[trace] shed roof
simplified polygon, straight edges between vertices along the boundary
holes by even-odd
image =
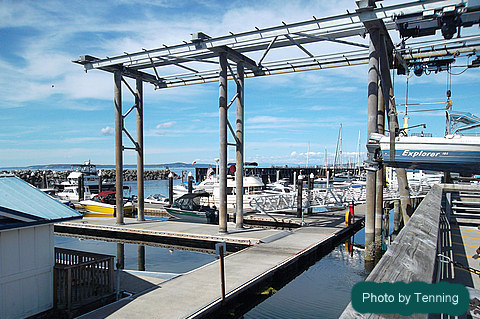
[[[81,218],[82,215],[19,178],[9,174],[4,174],[0,176],[0,229],[20,227],[28,226],[34,224],[53,223],[66,220]]]

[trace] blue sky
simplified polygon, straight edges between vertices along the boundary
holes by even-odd
[[[80,163],[89,159],[96,164],[114,164],[114,142],[113,75],[96,69],[85,74],[82,67],[70,62],[85,54],[102,57],[159,47],[163,44],[173,45],[190,40],[192,32],[201,31],[213,36],[278,25],[283,21],[288,23],[341,13],[355,10],[355,1],[225,1],[0,1],[0,72],[0,167],[56,163]],[[343,126],[343,151],[345,160],[353,159],[358,147],[358,132],[361,131],[363,153],[366,139],[367,66],[304,72],[247,79],[245,85],[246,146],[245,159],[265,164],[305,165],[309,148],[309,164],[323,165],[325,146],[328,151],[329,163],[333,161],[340,122]],[[145,134],[145,164],[154,164],[180,161],[185,162],[212,163],[218,156],[218,83],[154,90],[152,85],[145,84],[144,130]],[[479,69],[470,69],[461,75],[452,77],[452,97],[455,109],[480,114]],[[446,73],[409,78],[409,98],[410,103],[446,101]],[[427,131],[440,136],[444,130],[444,112],[431,112],[411,114],[410,124],[427,123]],[[405,103],[405,76],[395,76],[396,103]],[[136,158],[134,151],[125,151],[125,164],[135,164]],[[124,111],[134,103],[124,88]],[[134,135],[135,125],[133,117],[125,122],[127,127]],[[320,54],[323,47],[311,47],[313,54]],[[229,83],[229,99],[235,90],[233,83]],[[383,1],[384,7],[400,1]],[[466,31],[479,34],[478,26]],[[232,106],[229,115],[233,122],[235,112]],[[129,141],[124,135],[124,146],[130,146]],[[351,39],[366,44],[363,38]],[[231,148],[228,159],[235,158]],[[282,57],[273,53],[272,58]],[[334,48],[330,43],[326,50]],[[399,36],[392,35],[396,42]],[[460,67],[453,72],[464,70]]]

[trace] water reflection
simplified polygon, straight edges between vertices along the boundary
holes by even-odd
[[[138,258],[138,270],[141,271],[145,271],[145,245],[139,244],[138,247],[138,254],[137,252]]]
[[[200,249],[193,251],[189,248],[179,246],[165,245],[154,243],[118,240],[105,238],[101,240],[83,236],[74,237],[68,236],[54,235],[55,247],[92,252],[102,254],[112,255],[116,257],[115,261],[121,269],[134,270],[143,270],[156,272],[179,273],[187,272],[211,262],[215,260],[214,250]]]

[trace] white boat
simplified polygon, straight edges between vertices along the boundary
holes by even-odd
[[[478,164],[480,162],[480,136],[447,135],[443,137],[400,136],[395,138],[395,155],[393,159],[390,155],[390,137],[377,134],[372,136],[369,142],[372,150],[375,142],[378,144],[380,153],[376,152],[387,166],[415,169],[455,172],[469,174],[480,173],[480,168]]]
[[[215,183],[217,183],[217,179],[214,177],[211,177],[207,178],[198,184],[194,184],[192,185],[193,191],[198,193],[205,192],[212,194],[214,189]],[[173,188],[174,194],[178,195],[177,196],[177,197],[185,194],[188,193],[188,185],[189,184],[185,183],[181,185],[174,185]]]
[[[87,193],[94,194],[98,193],[99,187],[99,171],[97,171],[96,166],[89,161],[79,165],[76,164],[71,166],[72,172],[67,176],[67,180],[62,182],[57,185],[61,192],[69,188],[62,196],[69,197],[69,200],[78,200],[78,194],[76,198],[71,198],[73,193],[72,188],[74,187],[78,188],[78,182],[80,178],[82,178],[82,182],[85,189],[84,192]],[[115,183],[111,182],[106,182],[102,181],[102,190],[113,190],[115,187]]]
[[[244,208],[250,207],[249,204],[252,199],[256,197],[267,195],[270,194],[265,192],[265,185],[261,179],[257,176],[244,176],[243,181],[243,187],[244,191],[243,202]],[[227,208],[235,208],[236,204],[236,184],[234,176],[227,176]],[[213,191],[213,197],[215,204],[218,208],[220,200],[219,201],[220,192],[219,183],[215,183]]]
[[[144,200],[144,203],[148,203],[151,204],[164,206],[165,205],[169,205],[169,198],[161,194],[155,194],[147,196]]]

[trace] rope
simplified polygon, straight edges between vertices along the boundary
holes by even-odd
[[[454,261],[448,256],[442,254],[438,254],[437,257],[439,257],[439,262],[449,264],[453,264],[453,266],[459,268],[463,269],[480,276],[480,270],[473,268],[465,266],[462,264],[458,262]]]

